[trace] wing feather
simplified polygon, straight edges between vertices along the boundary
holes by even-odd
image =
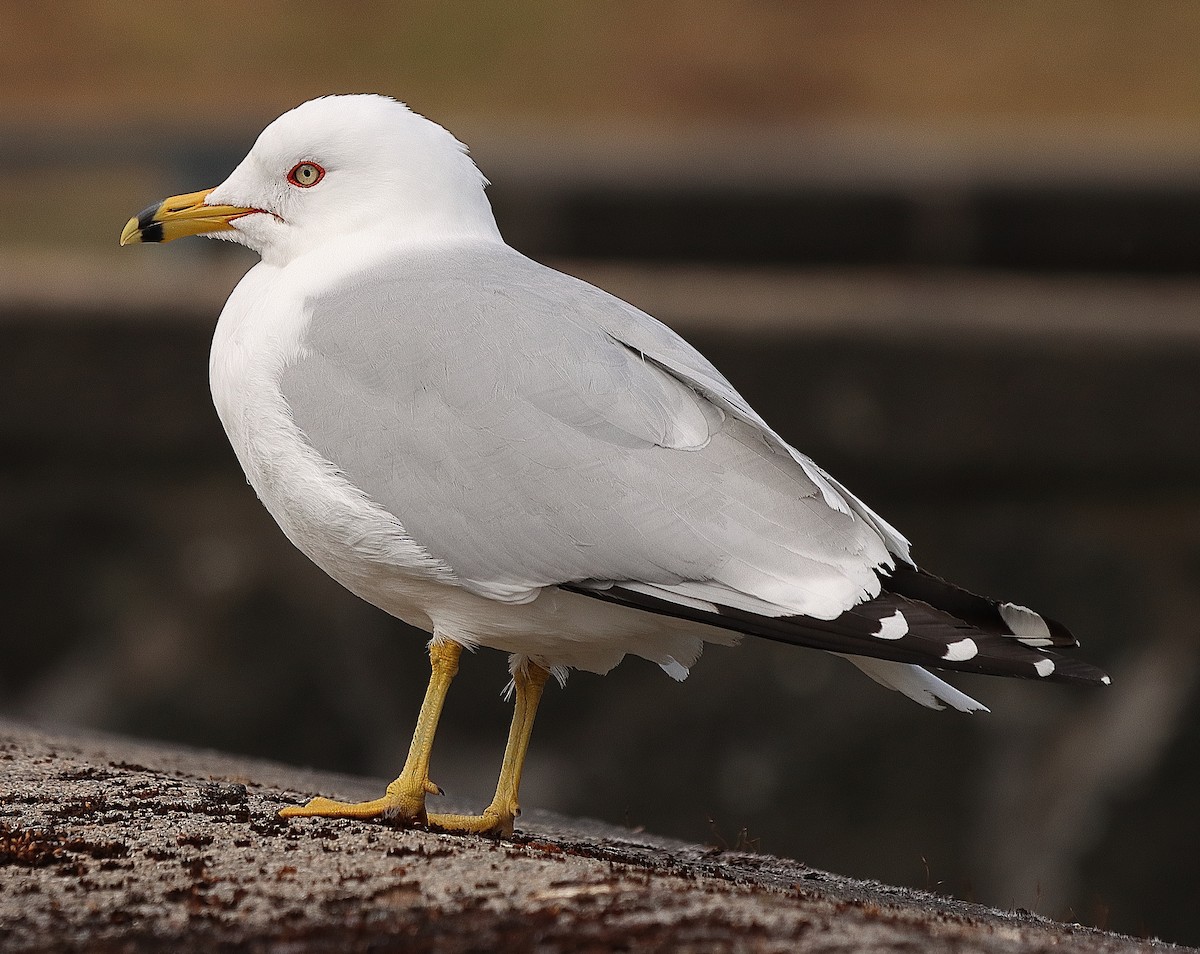
[[[926,705],[983,708],[920,667],[1089,682],[1108,679],[1086,663],[1046,651],[1075,645],[1067,630],[1020,605],[986,601],[913,567],[905,538],[769,427],[722,375],[685,341],[649,316],[592,286],[532,262],[503,245],[490,243],[389,263],[309,302],[311,317],[299,357],[281,373],[280,388],[302,433],[350,482],[391,513],[422,548],[452,568],[461,586],[493,599],[522,603],[553,585],[647,611],[847,655],[871,677]]]
[[[463,586],[493,598],[525,600],[547,585],[584,580],[637,581],[657,585],[703,582],[744,594],[746,600],[829,619],[880,590],[877,570],[893,567],[896,535],[768,427],[715,368],[669,329],[620,300],[494,243],[479,243],[448,255],[393,262],[313,300],[302,353],[284,372],[279,385],[299,427],[318,452],[397,518],[420,545],[452,567]]]

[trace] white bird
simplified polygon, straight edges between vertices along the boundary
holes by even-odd
[[[232,174],[215,189],[167,199],[130,220],[120,242],[158,242],[196,233],[241,242],[262,256],[233,291],[217,323],[209,366],[217,412],[250,483],[289,539],[327,573],[364,600],[430,633],[431,679],[404,769],[380,800],[350,805],[321,798],[283,810],[286,816],[389,817],[456,830],[511,834],[534,714],[547,676],[578,668],[604,674],[630,653],[652,660],[677,680],[685,678],[706,642],[731,643],[746,633],[844,655],[873,679],[931,708],[984,709],[922,667],[1107,684],[1109,677],[1087,664],[1051,651],[1078,645],[1064,627],[1024,607],[978,597],[915,568],[904,537],[768,426],[708,360],[656,319],[598,288],[530,260],[503,242],[484,191],[487,182],[452,134],[388,97],[328,96],[302,104],[271,123]],[[463,646],[507,651],[517,702],[496,796],[479,817],[426,813],[429,758],[437,722]]]

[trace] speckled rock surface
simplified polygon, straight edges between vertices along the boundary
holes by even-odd
[[[594,823],[535,813],[526,816],[512,842],[339,820],[279,821],[276,810],[316,792],[343,797],[373,797],[382,782],[313,773],[215,754],[0,722],[0,951],[306,951],[647,950],[848,951],[1108,952],[1184,950],[874,883],[849,880],[787,860],[671,842]]]

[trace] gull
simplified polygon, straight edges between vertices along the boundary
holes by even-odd
[[[121,245],[202,235],[243,243],[261,256],[232,292],[216,324],[208,369],[214,405],[248,481],[290,541],[344,588],[429,634],[431,677],[402,772],[379,799],[351,804],[318,797],[281,815],[374,818],[498,836],[511,836],[534,718],[546,681],[575,669],[604,674],[633,653],[682,681],[707,642],[730,645],[747,634],[842,655],[873,679],[929,708],[986,709],[927,668],[1107,685],[1103,672],[1063,652],[1079,645],[1064,626],[1021,605],[979,597],[916,567],[903,535],[769,426],[715,367],[671,329],[616,296],[529,259],[504,243],[485,195],[486,179],[451,133],[388,96],[342,95],[309,100],[270,123],[228,178],[215,188],[165,199],[128,221]],[[494,798],[479,816],[428,812],[429,767],[436,726],[464,647],[507,652],[516,705]]]

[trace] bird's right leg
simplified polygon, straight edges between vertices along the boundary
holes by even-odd
[[[545,684],[550,674],[548,669],[526,660],[512,672],[516,697],[513,717],[495,795],[481,815],[435,814],[429,816],[429,825],[449,831],[468,832],[503,837],[512,837],[515,819],[520,813],[518,801],[519,787],[536,714]]]
[[[419,714],[407,759],[400,775],[388,785],[384,796],[370,801],[355,803],[340,802],[317,796],[302,806],[288,806],[278,813],[283,817],[386,818],[421,824],[428,824],[425,802],[426,794],[441,794],[440,789],[429,780],[428,774],[431,751],[439,719],[451,681],[457,673],[462,646],[450,640],[436,639],[430,645],[431,678]]]

